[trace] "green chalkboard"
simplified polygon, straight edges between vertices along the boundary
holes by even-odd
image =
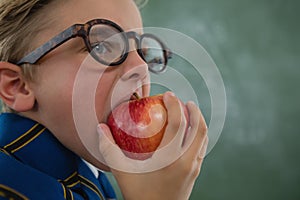
[[[164,27],[179,31],[193,38],[203,46],[214,60],[222,75],[226,87],[227,103],[227,110],[226,121],[220,139],[214,148],[208,155],[203,166],[201,174],[196,183],[191,198],[193,200],[203,199],[216,200],[231,199],[244,200],[278,200],[286,199],[291,200],[300,199],[300,135],[299,127],[300,121],[300,94],[299,90],[300,82],[300,27],[299,23],[300,15],[300,1],[294,0],[200,0],[175,0],[169,1],[149,0],[148,4],[141,10],[144,21],[144,26]],[[210,106],[208,94],[205,87],[199,90],[202,101],[200,105],[206,118],[210,117]],[[188,66],[182,66],[188,71]]]
[[[220,139],[214,148],[208,155],[203,166],[201,174],[196,183],[191,198],[192,200],[205,199],[213,200],[228,199],[248,200],[284,199],[295,200],[300,199],[300,135],[299,127],[300,121],[300,94],[299,90],[300,82],[300,27],[299,23],[300,15],[300,1],[294,0],[200,0],[175,0],[169,1],[149,0],[148,4],[141,10],[145,26],[163,27],[176,30],[190,36],[201,44],[212,57],[221,73],[225,84],[227,99],[227,110],[226,121]],[[199,104],[206,118],[210,116],[210,103],[206,87],[200,88],[198,92],[204,91],[200,95],[203,100]],[[182,66],[188,72],[189,66]]]

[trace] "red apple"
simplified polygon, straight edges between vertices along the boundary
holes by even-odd
[[[155,96],[147,97],[139,99],[139,98],[122,103],[114,109],[110,115],[109,115],[107,123],[111,130],[114,139],[116,143],[123,151],[125,155],[133,159],[144,160],[152,156],[153,152],[157,149],[163,137],[164,132],[167,124],[167,111],[163,102],[163,95],[157,95]]]
[[[134,159],[141,160],[149,159],[160,144],[164,134],[166,127],[168,123],[167,115],[167,111],[165,106],[163,102],[163,95],[157,95],[143,98],[136,98],[132,100],[122,103],[114,109],[110,115],[109,115],[107,123],[111,130],[114,139],[116,143],[122,150],[127,157]],[[187,122],[189,122],[187,108],[180,102],[184,109],[184,112]]]

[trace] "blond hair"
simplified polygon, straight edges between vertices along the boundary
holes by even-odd
[[[0,61],[4,61],[8,62],[15,63],[34,48],[32,44],[38,32],[45,28],[48,23],[47,19],[43,17],[45,6],[57,0],[1,0],[0,3]],[[29,80],[33,81],[36,68],[28,64],[24,64],[21,69],[24,77]],[[2,107],[3,111],[7,112],[11,112],[12,110],[2,102]]]

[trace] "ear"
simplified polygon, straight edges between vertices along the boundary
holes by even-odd
[[[0,62],[0,97],[5,104],[17,112],[23,112],[28,111],[34,107],[35,99],[34,93],[33,92],[30,88],[27,81],[25,81],[24,77],[23,77],[21,69],[19,66],[6,62]]]

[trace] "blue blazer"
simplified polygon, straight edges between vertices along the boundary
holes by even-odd
[[[97,178],[83,160],[66,148],[42,125],[30,119],[22,117],[16,114],[8,113],[0,114],[0,200],[7,199],[53,200],[68,199],[81,200],[90,199],[90,200],[116,199],[114,191],[112,187],[104,173],[99,171],[99,177]]]

